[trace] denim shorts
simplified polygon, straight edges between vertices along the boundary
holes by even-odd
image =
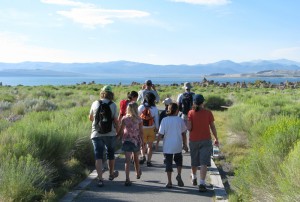
[[[129,141],[124,141],[123,145],[122,146],[122,150],[125,152],[136,152],[140,151],[140,146],[136,146],[135,144]]]
[[[212,145],[212,141],[210,140],[204,140],[200,141],[190,141],[189,146],[190,146],[191,164],[191,165],[196,167],[199,166],[204,165],[211,166],[211,159]]]
[[[107,159],[112,160],[115,158],[115,149],[116,137],[114,136],[101,136],[103,137],[98,137],[92,138],[92,143],[93,143],[95,159],[97,160],[99,159],[103,160],[103,156],[106,148],[107,152],[106,150]]]

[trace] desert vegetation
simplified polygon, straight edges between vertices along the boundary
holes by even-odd
[[[94,164],[92,146],[89,138],[91,124],[88,118],[90,104],[99,97],[99,91],[103,85],[93,83],[67,86],[0,86],[0,201],[56,201],[72,187],[88,175]],[[300,149],[300,93],[299,88],[263,88],[254,85],[246,87],[230,86],[223,87],[212,85],[204,86],[194,83],[194,92],[203,94],[206,99],[206,107],[214,111],[217,129],[220,137],[221,148],[224,158],[216,162],[221,169],[224,162],[231,164],[230,171],[234,177],[228,189],[230,196],[229,201],[300,201],[300,173],[299,169],[300,163],[298,156]],[[175,101],[182,89],[180,85],[158,85],[157,89],[162,100],[169,96]],[[140,85],[113,85],[116,103],[125,98],[128,91],[140,89]]]

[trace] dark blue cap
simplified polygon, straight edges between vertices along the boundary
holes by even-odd
[[[196,94],[193,99],[194,103],[197,104],[202,104],[203,103],[205,99],[204,99],[203,95],[199,94]]]

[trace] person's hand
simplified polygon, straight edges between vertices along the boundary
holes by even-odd
[[[155,86],[153,83],[152,86],[151,86],[154,91],[156,91]]]
[[[142,90],[146,89],[146,84],[143,84],[142,89]]]
[[[188,151],[188,148],[186,144],[183,144],[183,145],[182,149],[186,151]]]
[[[219,146],[219,143],[217,139],[214,140],[214,145]]]

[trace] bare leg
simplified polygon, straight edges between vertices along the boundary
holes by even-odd
[[[130,181],[129,175],[130,171],[130,166],[131,152],[125,152],[125,169],[126,181]]]
[[[192,175],[193,173],[196,177],[197,169],[199,167],[194,166],[191,167]]]
[[[108,160],[109,165],[109,169],[110,175],[113,175],[114,171],[115,160],[114,159],[112,160]]]
[[[203,180],[204,183],[205,181],[207,170],[207,166],[205,165],[201,165],[200,172],[200,180]]]
[[[134,158],[134,165],[137,177],[139,174],[140,170],[140,166],[138,156],[139,156],[138,152],[134,152],[133,154]]]
[[[177,170],[179,176],[180,174],[181,176],[182,166],[177,166]]]
[[[99,179],[102,180],[102,159],[98,159],[95,161],[95,165],[98,176]]]
[[[172,172],[167,172],[168,184],[172,184]]]
[[[148,142],[148,153],[147,151],[148,156],[147,161],[150,162],[152,158],[153,143],[154,142]]]

